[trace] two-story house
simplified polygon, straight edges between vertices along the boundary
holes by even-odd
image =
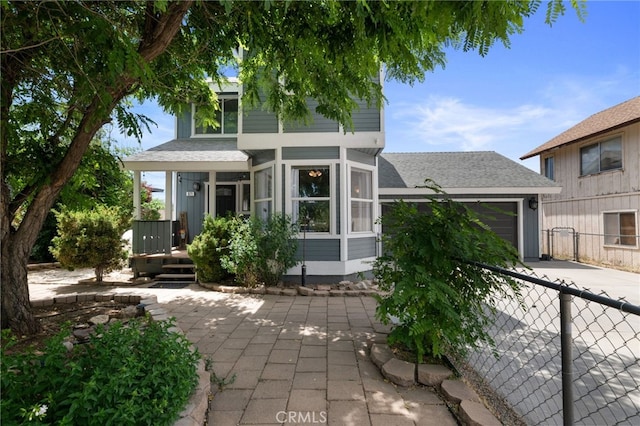
[[[542,224],[543,229],[542,250],[553,257],[573,259],[586,262],[640,271],[640,239],[639,235],[640,185],[640,97],[636,97],[593,115],[521,157],[523,159],[540,155],[541,173],[561,185],[563,189],[561,193],[544,195],[541,200]]]
[[[421,187],[427,178],[433,179],[455,198],[469,203],[472,208],[489,212],[493,218],[490,226],[517,248],[524,260],[537,260],[539,256],[537,200],[540,194],[561,191],[557,184],[496,153],[437,153],[381,154],[385,145],[384,110],[361,103],[352,116],[354,132],[346,132],[335,122],[315,113],[309,125],[282,122],[275,115],[260,108],[242,111],[240,83],[232,80],[223,87],[216,87],[219,105],[219,128],[202,128],[194,121],[195,107],[176,119],[175,139],[124,159],[125,168],[134,171],[134,189],[138,191],[142,171],[166,172],[165,196],[167,221],[134,221],[133,254],[161,253],[168,256],[179,242],[188,243],[201,231],[204,215],[249,214],[265,217],[276,212],[284,212],[304,227],[304,232],[299,235],[299,258],[304,257],[308,282],[337,282],[371,270],[371,263],[380,251],[378,236],[381,231],[376,221],[389,202],[400,199],[423,202],[428,191]],[[145,272],[161,272],[157,258],[146,258]],[[289,271],[285,279],[298,282],[302,269],[298,266]],[[136,218],[140,219],[140,205],[136,204]],[[314,101],[309,100],[310,111],[314,111]],[[139,202],[139,194],[134,194],[134,201]]]

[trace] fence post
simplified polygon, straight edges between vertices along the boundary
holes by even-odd
[[[574,424],[573,405],[573,383],[572,360],[572,334],[571,295],[564,292],[561,287],[559,295],[560,299],[560,319],[561,323],[560,327],[562,368],[562,384],[563,406],[563,426],[569,426]]]

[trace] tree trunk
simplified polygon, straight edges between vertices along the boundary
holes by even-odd
[[[23,335],[36,333],[41,330],[41,325],[32,314],[29,296],[29,289],[27,283],[27,269],[29,249],[23,241],[19,241],[15,238],[16,234],[11,234],[2,241],[1,279],[2,315],[2,328],[10,327],[16,334]]]

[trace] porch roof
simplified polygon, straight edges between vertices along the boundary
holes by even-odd
[[[207,171],[211,170],[222,171],[249,171],[248,157],[245,153],[237,149],[237,142],[235,138],[227,138],[221,139],[209,138],[195,139],[175,139],[125,158],[123,162],[126,169],[137,171]]]
[[[562,190],[560,185],[516,162],[493,151],[480,151],[476,152],[439,152],[417,153],[381,153],[379,164],[379,186],[381,195],[388,195],[430,192],[426,189],[418,187],[425,185],[425,179],[430,178],[449,194],[529,194],[558,193]]]

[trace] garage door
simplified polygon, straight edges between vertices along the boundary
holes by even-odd
[[[498,235],[505,240],[509,242],[516,248],[518,247],[517,218],[517,203],[513,202],[497,202],[475,203],[465,203],[469,209],[479,215],[481,220],[487,225]],[[391,208],[391,204],[382,203],[382,212],[383,216]],[[427,211],[427,202],[418,203],[420,211]]]

